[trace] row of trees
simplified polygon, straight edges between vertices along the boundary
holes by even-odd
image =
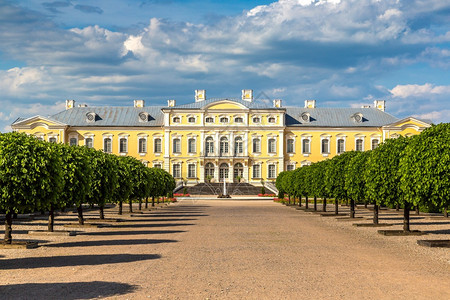
[[[420,207],[442,209],[447,218],[450,201],[450,123],[444,123],[438,125],[434,125],[418,135],[410,137],[401,137],[387,140],[374,150],[362,152],[356,151],[346,152],[336,157],[290,171],[281,172],[276,181],[276,186],[280,193],[279,197],[284,198],[284,194],[288,194],[290,203],[291,197],[298,198],[305,197],[308,207],[308,197],[314,197],[314,205],[316,209],[317,198],[323,198],[323,211],[326,211],[326,198],[335,198],[335,214],[338,214],[338,203],[343,200],[350,201],[350,217],[355,217],[355,202],[374,204],[374,223],[378,224],[378,210],[380,205],[404,207],[404,231],[410,231],[409,220],[409,214],[412,207]]]
[[[81,146],[70,146],[63,144],[56,144],[38,140],[23,133],[6,133],[0,135],[0,211],[6,214],[4,243],[11,243],[12,239],[11,235],[12,219],[13,214],[40,211],[49,211],[48,231],[53,231],[55,210],[76,206],[80,225],[84,224],[82,204],[98,205],[100,212],[100,218],[104,219],[103,209],[106,203],[119,203],[119,214],[122,214],[122,203],[128,200],[131,213],[133,200],[138,200],[140,209],[142,204],[142,199],[145,199],[145,206],[148,207],[148,198],[152,197],[152,205],[154,205],[155,197],[166,196],[171,193],[175,187],[175,182],[172,176],[164,170],[155,168],[147,168],[141,162],[134,158],[126,156],[117,156]]]

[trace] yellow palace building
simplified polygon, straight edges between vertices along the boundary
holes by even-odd
[[[168,106],[145,106],[144,100],[134,100],[134,106],[115,107],[111,106],[89,107],[85,105],[76,105],[74,100],[66,100],[66,110],[48,117],[36,116],[29,118],[19,118],[11,125],[14,131],[25,132],[43,140],[92,147],[111,153],[136,157],[148,166],[162,168],[168,171],[177,179],[191,185],[207,181],[239,181],[257,185],[274,180],[279,172],[293,169],[337,155],[345,151],[355,150],[362,151],[373,149],[386,139],[401,135],[406,136],[418,134],[431,124],[412,117],[399,119],[385,112],[385,101],[376,100],[373,107],[367,106],[359,108],[328,108],[316,107],[316,100],[305,100],[305,107],[282,107],[282,100],[265,101],[253,100],[253,90],[243,90],[241,98],[206,99],[206,90],[195,90],[195,102],[177,105],[175,100],[168,100]]]

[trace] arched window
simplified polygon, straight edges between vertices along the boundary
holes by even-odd
[[[259,138],[255,138],[254,140],[253,138],[253,152],[258,153],[262,152],[261,151],[260,144],[260,140]]]
[[[188,120],[189,123],[195,123],[195,117],[189,117]]]
[[[78,142],[77,138],[70,138],[69,143],[70,146],[75,146],[79,143]],[[45,137],[41,136],[37,138],[42,141],[45,139],[43,138]]]
[[[57,143],[57,141],[56,137],[50,137],[49,140],[50,143]]]
[[[238,176],[242,178],[243,176],[243,167],[242,163],[236,163],[234,166],[234,174],[233,178],[236,179]]]
[[[205,164],[205,178],[206,180],[208,176],[209,177],[214,178],[214,173],[215,169],[214,168],[214,164],[210,162],[209,162]]]
[[[269,117],[268,120],[269,123],[275,123],[276,121],[275,117]]]
[[[243,152],[243,142],[241,137],[236,137],[235,140],[235,145],[234,149],[235,151],[235,155],[242,154]]]
[[[188,152],[191,153],[195,153],[196,151],[196,140],[194,138],[190,138],[188,141]]]
[[[219,168],[219,179],[222,181],[228,178],[229,167],[227,163],[222,163]]]
[[[103,149],[105,153],[112,153],[112,142],[111,137],[110,139],[109,137],[104,139],[104,147]]]
[[[214,118],[212,117],[207,117],[205,120],[206,123],[214,123]]]
[[[253,123],[260,123],[260,118],[258,117],[253,117],[252,121],[253,119]]]
[[[324,154],[328,154],[330,152],[329,147],[329,139],[322,139],[321,146],[321,152]]]
[[[220,140],[220,154],[223,154],[228,153],[228,139],[226,137],[222,137]]]
[[[212,155],[214,152],[214,142],[212,137],[208,137],[206,140],[205,145],[205,151],[206,155]]]
[[[235,117],[234,122],[237,123],[243,123],[243,118],[241,117]]]
[[[147,151],[147,140],[144,138],[140,138],[139,141],[139,147],[138,145],[139,149],[138,148],[139,152],[140,153],[146,153]]]
[[[162,151],[162,143],[160,138],[156,138],[155,140],[154,138],[154,152],[157,153],[161,153]]]
[[[294,140],[292,139],[288,139],[287,142],[287,153],[294,153]]]
[[[303,139],[302,142],[302,153],[305,154],[309,154],[310,152],[310,139]]]
[[[221,117],[220,120],[221,123],[228,123],[228,118],[226,117]]]
[[[355,146],[356,151],[363,151],[363,140],[361,139],[357,139],[355,145],[356,143],[356,148]]]
[[[120,138],[119,143],[119,152],[121,153],[125,153],[129,152],[127,150],[127,139],[125,138]]]
[[[377,148],[379,144],[379,140],[377,139],[373,139],[371,143],[372,144],[371,147],[372,145],[372,150]]]
[[[180,117],[174,117],[173,119],[173,123],[180,123],[181,121]]]
[[[276,153],[276,140],[272,138],[268,140],[268,152],[271,153]]]
[[[345,152],[345,140],[343,139],[338,139],[337,142],[337,153],[339,154]]]
[[[175,138],[174,140],[173,138],[173,153],[181,153],[181,140],[179,138]]]

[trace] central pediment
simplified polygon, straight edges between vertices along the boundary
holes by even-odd
[[[247,107],[239,103],[233,101],[227,100],[222,100],[224,101],[220,101],[212,103],[211,103],[205,106],[204,109],[211,110],[236,110],[247,109]]]

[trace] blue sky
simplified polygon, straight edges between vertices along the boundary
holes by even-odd
[[[176,99],[179,104],[193,101],[195,89],[207,89],[207,97],[239,97],[241,89],[253,89],[255,94],[270,99],[282,99],[285,106],[302,106],[305,99],[316,99],[318,106],[353,107],[370,104],[376,99],[387,100],[387,112],[399,117],[414,116],[438,122],[450,122],[450,2],[439,0],[302,0],[258,1],[144,0],[139,1],[109,0],[92,1],[74,0],[41,1],[35,0],[13,1],[0,0],[0,131],[10,131],[9,125],[18,117],[52,114],[64,109],[65,98],[92,106],[105,105],[132,105],[132,99],[145,99],[147,105],[166,105],[168,99]]]

